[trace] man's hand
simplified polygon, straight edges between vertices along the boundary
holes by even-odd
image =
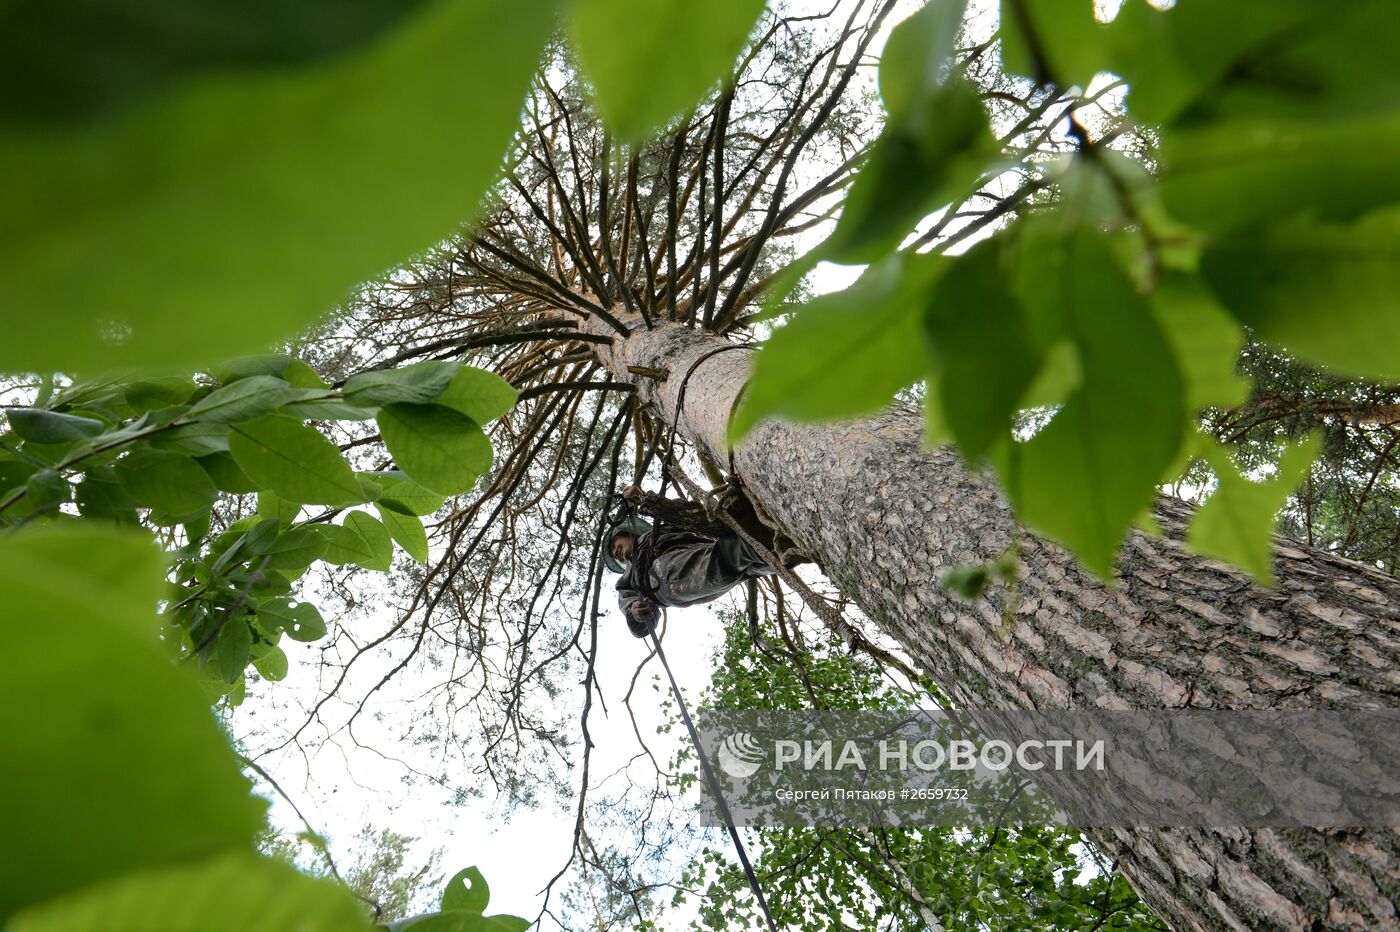
[[[631,614],[636,621],[643,623],[648,623],[655,620],[659,612],[652,600],[646,597],[640,597],[631,603],[629,607]]]
[[[621,493],[624,498],[629,499],[633,499],[638,498],[642,495],[642,491],[635,485],[629,485]]]

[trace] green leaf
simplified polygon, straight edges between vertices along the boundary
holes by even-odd
[[[329,384],[322,378],[317,371],[301,359],[291,358],[283,377],[289,384],[299,388],[308,388],[325,390],[330,388]]]
[[[1173,350],[1186,387],[1185,405],[1191,410],[1214,406],[1228,408],[1244,403],[1249,389],[1248,381],[1236,373],[1236,366],[1246,339],[1239,325],[1211,296],[1198,277],[1167,271],[1151,296],[1153,312]]]
[[[974,600],[982,594],[990,581],[990,571],[986,564],[979,563],[974,565],[952,567],[944,572],[940,578],[940,584],[964,600]]]
[[[285,679],[289,671],[289,661],[284,651],[276,645],[271,645],[264,654],[253,661],[254,667],[263,678],[272,682],[278,682]]]
[[[472,210],[489,184],[518,124],[522,100],[554,20],[548,0],[464,0],[422,4],[381,33],[298,67],[229,71],[189,56],[210,69],[107,118],[64,125],[7,125],[0,160],[0,278],[7,282],[6,307],[29,311],[5,314],[9,332],[0,347],[0,370],[81,369],[105,366],[118,346],[127,363],[192,363],[266,347],[338,304],[348,288],[450,234]],[[341,22],[339,15],[314,18],[316,30]],[[52,60],[82,70],[66,53]],[[68,15],[66,30],[85,18]]]
[[[229,580],[237,586],[250,585],[249,593],[258,599],[290,594],[292,587],[291,580],[282,573],[268,568],[256,569],[248,571],[240,571],[230,574]],[[261,561],[254,561],[255,567]]]
[[[374,479],[367,473],[355,473],[366,502],[377,502],[383,493],[383,488],[381,484]]]
[[[929,366],[920,329],[925,293],[942,262],[922,257],[896,255],[871,267],[847,290],[819,296],[795,313],[787,324],[774,332],[755,359],[751,381],[729,425],[730,442],[737,443],[762,417],[779,416],[802,422],[853,416],[876,410],[890,401],[897,391],[920,378]]]
[[[401,514],[419,516],[432,514],[442,507],[446,497],[422,487],[397,469],[356,475],[374,482],[379,488],[379,495],[375,500],[378,505]]]
[[[1140,223],[1144,214],[1160,236],[1168,229],[1175,234],[1179,225],[1169,228],[1160,206],[1153,201],[1156,192],[1148,187],[1155,180],[1142,163],[1112,149],[1098,147],[1091,156],[1081,153],[1059,156],[1046,160],[1041,166],[1044,179],[1053,184],[1059,195],[1062,213],[1081,224],[1099,224],[1105,229],[1115,229],[1127,223]],[[1189,249],[1188,231],[1182,230],[1183,249]],[[1138,216],[1129,216],[1124,195]]]
[[[1394,7],[1386,0],[1341,0],[1323,5],[1309,0],[1235,0],[1229,3],[1184,3],[1164,14],[1147,3],[1128,0],[1110,28],[1110,70],[1129,80],[1129,110],[1140,118],[1156,123],[1202,124],[1236,116],[1307,115],[1320,118],[1391,107],[1400,91],[1400,81],[1386,54],[1393,48]]]
[[[1301,357],[1338,370],[1379,379],[1400,377],[1400,208],[1392,207],[1377,211],[1351,225],[1298,220],[1210,242],[1201,258],[1201,273],[1230,312],[1254,330],[1259,339],[1282,346]]]
[[[326,421],[333,420],[353,420],[360,421],[372,419],[376,413],[375,408],[354,406],[339,398],[315,398],[308,400],[289,403],[280,410],[280,414],[298,419]]]
[[[431,360],[396,369],[376,370],[355,375],[346,381],[342,391],[348,402],[359,407],[374,407],[395,402],[424,403],[433,401],[445,390],[460,367],[460,363]]]
[[[382,439],[400,469],[416,482],[433,491],[448,495],[457,494],[471,489],[479,477],[491,468],[492,454],[490,443],[474,420],[459,412],[439,405],[390,404],[384,407],[377,417]]]
[[[364,511],[351,511],[345,518],[340,530],[347,531],[360,540],[353,545],[358,555],[354,562],[369,569],[388,573],[392,565],[393,546],[391,537],[385,525]],[[349,548],[348,539],[342,545]]]
[[[820,248],[821,258],[847,264],[873,262],[900,243],[921,219],[972,185],[984,167],[993,143],[984,109],[976,93],[965,82],[953,80],[926,101],[926,110],[888,125],[850,189],[835,232]]]
[[[52,444],[78,441],[97,436],[105,430],[106,426],[102,421],[91,418],[34,408],[8,407],[3,409],[8,418],[11,429],[23,440],[44,444]]]
[[[476,915],[482,915],[489,902],[489,885],[477,867],[473,866],[465,869],[453,876],[445,886],[441,899],[441,910],[446,911],[462,911]]]
[[[73,452],[82,455],[100,449],[103,454],[114,456],[121,451],[130,448],[133,443],[139,440],[148,440],[160,434],[151,432],[156,428],[170,423],[184,411],[183,405],[146,412],[135,418],[108,429],[98,436],[86,440],[74,448]]]
[[[1210,123],[1197,128],[1175,130],[1163,135],[1163,173],[1159,184],[1163,203],[1173,217],[1208,232],[1224,233],[1304,214],[1331,220],[1350,220],[1378,205],[1400,200],[1400,176],[1392,168],[1400,159],[1400,110],[1378,115],[1283,120],[1257,119]]]
[[[115,472],[117,480],[125,492],[140,505],[160,510],[174,516],[190,515],[209,507],[218,498],[218,490],[207,474],[192,457],[153,449],[135,449],[117,462]]]
[[[209,368],[209,372],[224,386],[242,379],[263,376],[282,378],[288,370],[292,361],[290,355],[279,353],[261,353],[225,359]]]
[[[246,690],[247,680],[246,676],[240,676],[234,682],[223,696],[229,708],[238,708],[243,702],[246,697]]]
[[[276,517],[281,527],[287,528],[296,521],[301,511],[301,505],[285,500],[273,493],[261,490],[258,494],[258,503],[257,514],[264,517]]]
[[[293,639],[304,642],[312,642],[326,636],[326,625],[316,605],[306,602],[293,603],[287,597],[278,597],[259,603],[257,610],[257,616],[261,625],[270,632],[280,630],[284,631]]]
[[[1064,90],[1074,85],[1085,87],[1093,76],[1106,67],[1108,59],[1108,28],[1096,21],[1094,0],[1007,0],[1001,4],[1001,52],[1006,70],[1058,85]]]
[[[240,556],[248,537],[248,533],[257,522],[268,520],[266,516],[254,514],[244,517],[230,524],[215,540],[209,547],[208,558],[213,561],[210,568],[213,573],[221,573],[230,566],[236,557]]]
[[[421,917],[401,928],[400,932],[526,932],[531,926],[530,922],[521,918],[502,914],[490,916],[483,916],[465,911],[456,910],[436,913]]]
[[[72,486],[57,471],[50,469],[42,469],[31,475],[25,483],[26,493],[25,499],[19,504],[27,507],[28,512],[33,512],[57,509],[59,505],[68,502],[72,497]],[[13,517],[14,508],[9,509]]]
[[[55,567],[62,577],[69,571],[81,571],[86,581],[98,591],[106,592],[124,606],[140,606],[143,619],[136,630],[144,636],[152,630],[145,622],[145,615],[153,612],[166,593],[163,568],[166,557],[158,552],[153,556],[147,552],[150,545],[149,535],[124,529],[88,528],[70,524],[62,526],[67,530],[48,532],[31,532],[9,538],[22,540],[27,553],[38,564]],[[159,571],[153,572],[145,564],[152,561]],[[78,550],[83,547],[92,548],[78,557]],[[102,549],[108,543],[111,549]]]
[[[1002,281],[997,244],[984,244],[955,260],[933,287],[924,321],[939,388],[934,404],[941,400],[944,420],[969,462],[981,457],[999,438],[1009,437],[1012,419],[1040,366],[1041,354],[1031,340],[1022,306]]]
[[[943,415],[943,404],[939,396],[939,381],[935,379],[926,382],[923,404],[923,432],[922,445],[924,449],[931,450],[950,442],[953,438]]]
[[[1318,7],[1307,0],[1235,0],[1229,3],[1185,3],[1165,12],[1143,0],[1126,0],[1108,30],[1109,69],[1129,79],[1129,111],[1148,122],[1165,123],[1174,120],[1200,98],[1217,89],[1219,83],[1241,60],[1256,58],[1261,50],[1271,47],[1279,36],[1295,29],[1307,6]]]
[[[236,462],[254,482],[288,500],[302,503],[341,506],[359,503],[364,500],[353,472],[334,445],[315,429],[282,417],[268,416],[259,419],[234,425],[229,436],[229,449]]]
[[[138,522],[137,503],[122,488],[115,478],[115,470],[109,466],[90,470],[84,474],[82,482],[78,484],[76,496],[80,513],[84,518],[98,518],[132,524]]]
[[[187,669],[174,667],[156,638],[155,604],[164,589],[163,557],[147,534],[70,525],[35,528],[0,539],[0,714],[0,742],[8,761],[24,764],[0,768],[0,813],[7,841],[0,848],[0,922],[22,906],[39,902],[123,871],[134,871],[250,843],[263,822],[264,802],[252,797],[225,737]]]
[[[479,425],[484,425],[506,413],[515,403],[519,393],[515,388],[495,373],[471,366],[463,366],[456,373],[447,387],[437,399],[438,404],[454,409],[468,416]]]
[[[101,3],[85,3],[72,9],[82,15],[66,15],[47,4],[22,4],[7,13],[0,78],[13,90],[0,105],[0,121],[55,123],[101,117],[178,86],[181,82],[219,71],[233,72],[306,65],[370,40],[418,4],[388,0],[310,0],[290,8],[280,4],[208,2],[200,17],[173,16],[160,2],[138,0],[115,10]]]
[[[583,69],[594,91],[597,107],[611,129],[625,142],[637,142],[668,119],[693,106],[710,89],[729,76],[752,28],[764,9],[764,0],[714,0],[701,6],[682,0],[571,0],[567,22]]]
[[[194,545],[208,537],[212,528],[211,511],[202,511],[183,523],[186,532],[187,546]]]
[[[211,422],[199,422],[180,426],[151,436],[148,442],[154,448],[196,457],[202,457],[220,453],[227,453],[229,448],[228,439],[229,425]]]
[[[67,459],[76,451],[80,444],[72,441],[58,444],[42,444],[29,441],[24,444],[23,451],[27,458],[33,463],[56,467]],[[84,446],[90,442],[82,442]]]
[[[247,932],[354,932],[370,928],[356,900],[346,890],[328,881],[306,877],[289,864],[241,850],[222,853],[210,859],[149,870],[134,871],[32,908],[14,920],[8,932]]]
[[[220,631],[216,646],[218,669],[225,682],[232,684],[242,677],[251,655],[252,637],[248,624],[241,617],[228,617]]]
[[[1177,452],[1186,418],[1181,378],[1171,349],[1145,300],[1117,265],[1105,242],[1094,233],[1080,232],[1068,238],[1043,238],[1020,261],[1042,276],[1032,312],[1042,316],[1041,332],[1063,331],[1077,346],[1083,380],[1046,427],[1023,444],[1011,444],[1000,465],[1004,484],[1024,521],[1067,545],[1093,571],[1106,576],[1111,572],[1115,550],[1135,518],[1154,498],[1157,483]]]
[[[340,565],[351,563],[373,570],[386,572],[391,568],[393,544],[389,532],[384,525],[363,511],[353,511],[346,515],[343,525],[312,525],[327,543],[322,559],[329,563]]]
[[[269,558],[268,567],[279,570],[298,570],[306,567],[322,557],[327,545],[325,538],[310,527],[301,527],[283,531],[267,549],[266,554]]]
[[[279,521],[274,516],[255,516],[259,519],[255,521],[247,532],[243,542],[243,549],[246,554],[257,555],[267,554],[278,537],[279,527]]]
[[[1273,476],[1265,481],[1255,482],[1240,475],[1225,448],[1213,444],[1207,456],[1219,480],[1219,486],[1195,515],[1188,534],[1188,545],[1194,552],[1228,561],[1247,571],[1260,585],[1271,586],[1273,582],[1272,561],[1272,535],[1278,514],[1291,494],[1305,478],[1322,445],[1321,434],[1314,434],[1302,443],[1289,447],[1284,453]]]
[[[476,867],[470,867],[456,874],[445,887],[441,900],[441,912],[421,917],[403,926],[403,932],[524,932],[531,924],[522,918],[501,914],[485,917],[483,913],[489,902],[489,888],[485,879]]]
[[[376,504],[376,508],[385,527],[393,539],[417,562],[426,564],[428,556],[428,544],[423,523],[419,518],[401,514],[380,504]]]
[[[0,452],[0,490],[7,490],[24,485],[27,481],[40,467],[28,462],[10,457],[3,452]]]
[[[189,378],[169,377],[157,377],[140,380],[126,384],[123,390],[124,398],[134,413],[138,414],[168,406],[181,405],[187,402],[194,393],[197,387]]]
[[[218,489],[222,491],[237,494],[246,494],[258,491],[259,487],[243,471],[229,453],[221,452],[197,457],[196,461],[205,471]]]
[[[884,132],[868,155],[845,200],[836,229],[818,250],[820,258],[847,264],[871,263],[893,249],[921,219],[973,184],[996,148],[981,101],[965,80],[946,77],[964,7],[962,2],[932,2],[897,26],[890,37],[880,61],[880,85],[889,115]]]
[[[1243,61],[1237,59],[1226,81],[1200,100],[1189,114],[1193,119],[1221,118],[1232,115],[1290,114],[1324,119],[1332,115],[1373,113],[1392,110],[1400,96],[1400,77],[1393,63],[1395,8],[1388,0],[1340,0],[1322,6],[1308,0],[1253,0],[1255,18],[1287,30],[1251,52]]]
[[[1042,407],[1052,407],[1062,404],[1072,392],[1083,383],[1077,346],[1069,339],[1060,339],[1043,352],[1039,369],[1020,402],[1021,408]]]
[[[955,57],[958,37],[966,9],[966,0],[938,0],[924,6],[900,23],[891,31],[880,57],[878,76],[880,94],[888,114],[896,121],[921,108],[948,81],[948,70]]]
[[[109,372],[98,376],[74,380],[54,394],[47,407],[53,408],[100,403],[110,404],[122,400],[124,379],[122,374]]]
[[[280,378],[264,375],[240,379],[213,391],[191,407],[186,417],[219,423],[227,423],[252,419],[268,413],[297,398],[313,394],[315,390],[296,389]]]

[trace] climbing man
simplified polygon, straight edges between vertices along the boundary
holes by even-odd
[[[634,636],[646,637],[659,621],[661,607],[684,607],[714,600],[742,581],[772,574],[774,569],[746,542],[724,524],[707,519],[702,506],[645,493],[632,486],[622,493],[629,514],[610,526],[603,556],[607,568],[622,575],[616,584],[621,609]],[[747,499],[740,495],[729,511],[757,541],[779,543],[778,552],[784,552],[783,541],[759,521]],[[637,511],[662,517],[657,531]]]

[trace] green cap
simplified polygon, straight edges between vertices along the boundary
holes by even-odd
[[[648,521],[638,517],[631,517],[609,528],[603,550],[603,562],[610,571],[621,574],[627,571],[627,565],[619,562],[613,556],[611,550],[612,541],[618,534],[629,533],[638,539],[652,528]]]

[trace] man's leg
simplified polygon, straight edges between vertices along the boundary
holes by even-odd
[[[727,534],[712,542],[696,543],[660,554],[652,561],[660,604],[678,606],[706,602],[718,597],[743,580],[772,573],[772,569],[750,546],[732,534]]]
[[[728,534],[720,538],[714,545],[714,556],[724,567],[728,575],[736,579],[770,575],[774,572],[773,567],[764,559],[746,542],[736,535]]]

